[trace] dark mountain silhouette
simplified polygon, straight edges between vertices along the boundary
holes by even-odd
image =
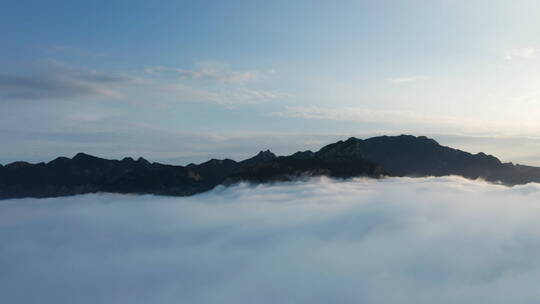
[[[309,151],[297,152],[288,156],[277,156],[268,150],[259,152],[256,156],[239,162],[229,159],[220,160],[213,159],[203,163],[180,166],[151,163],[142,158],[135,160],[129,157],[121,160],[110,160],[80,153],[71,158],[61,157],[47,163],[32,164],[25,162],[15,162],[4,166],[0,165],[0,198],[51,197],[100,192],[171,195],[185,196],[207,191],[220,184],[227,185],[241,181],[260,182],[285,181],[305,177],[324,175],[341,178],[363,176],[375,178],[386,176],[434,176],[457,175],[472,179],[483,178],[492,182],[498,182],[508,185],[522,184],[530,182],[540,182],[540,168],[503,163],[493,156],[482,153],[473,154],[440,145],[435,140],[420,136],[400,135],[402,136],[384,136],[365,139],[351,138],[328,145],[315,152]]]
[[[509,185],[522,184],[530,182],[540,182],[540,168],[509,163],[503,163],[494,156],[481,153],[473,154],[441,145],[432,139],[422,136],[400,135],[402,136],[385,136],[375,137],[364,140],[353,138],[325,146],[317,154],[321,157],[337,158],[341,157],[345,158],[355,156],[377,163],[391,176],[434,176],[457,175],[472,179],[482,178],[492,182],[499,182]]]

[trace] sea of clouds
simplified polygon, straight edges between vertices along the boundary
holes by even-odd
[[[531,184],[512,188],[454,177],[438,178],[393,178],[380,180],[358,179],[343,181],[321,178],[297,182],[257,186],[242,184],[186,198],[101,194],[49,199],[27,199],[0,201],[0,303],[191,303],[219,304],[236,303],[491,303],[538,303],[540,299],[540,184]]]

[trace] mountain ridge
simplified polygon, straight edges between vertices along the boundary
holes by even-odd
[[[298,178],[325,175],[332,177],[343,178],[363,176],[373,178],[379,178],[387,176],[410,176],[414,177],[456,175],[472,179],[482,178],[488,181],[510,185],[540,182],[540,168],[509,163],[503,163],[496,157],[482,152],[475,154],[441,145],[433,139],[424,136],[401,135],[397,136],[381,136],[363,139],[353,137],[326,145],[317,151],[300,151],[287,156],[277,156],[269,150],[261,151],[255,156],[241,161],[212,159],[202,163],[183,166],[162,164],[157,162],[151,162],[141,157],[136,160],[130,157],[119,160],[111,160],[78,152],[73,158],[59,157],[51,161],[33,164],[23,161],[19,161],[0,166],[0,199],[31,197],[53,197],[98,192],[168,195],[185,196],[207,191],[218,185],[228,185],[243,181],[258,183],[293,180]]]

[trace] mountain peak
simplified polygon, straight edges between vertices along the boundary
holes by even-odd
[[[252,157],[241,162],[242,164],[247,165],[253,165],[258,163],[270,161],[271,160],[277,158],[277,157],[274,153],[269,150],[264,150],[266,151],[261,150],[258,154],[253,157]]]
[[[262,149],[255,157],[270,159],[278,157],[274,154],[274,153],[267,149],[268,150],[263,151]]]
[[[139,164],[150,164],[150,162],[144,158],[142,157],[140,157],[135,161]]]
[[[325,146],[315,153],[316,157],[323,159],[339,160],[350,159],[355,159],[362,158],[361,145],[362,140],[352,137],[351,137],[345,141],[339,141],[335,143]]]
[[[149,164],[149,161],[141,157],[140,157],[136,160],[131,157],[126,157],[121,160],[122,163],[131,164],[145,165]]]
[[[79,152],[71,159],[76,160],[84,160],[95,159],[98,157],[92,156],[92,155],[81,152]]]

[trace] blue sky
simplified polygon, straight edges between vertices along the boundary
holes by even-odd
[[[301,149],[314,149],[333,140],[354,136],[409,133],[433,136],[441,142],[476,152],[482,150],[512,161],[540,164],[540,57],[540,3],[536,1],[414,1],[405,1],[137,1],[4,1],[0,6],[0,33],[2,40],[0,51],[0,135],[3,140],[0,163],[21,159],[39,161],[83,151],[106,157],[143,156],[153,160],[183,163],[214,157],[243,158],[267,147],[281,154]]]

